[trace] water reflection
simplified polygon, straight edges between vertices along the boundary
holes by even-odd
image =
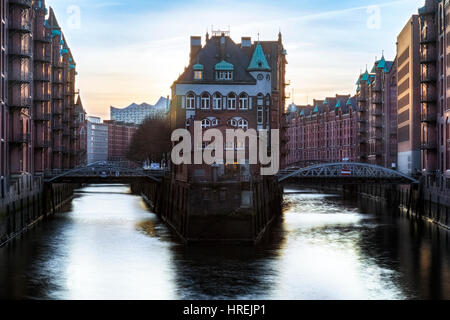
[[[90,186],[77,192],[77,196],[64,212],[58,214],[0,250],[0,298],[73,299],[385,299],[450,298],[450,267],[449,232],[431,224],[407,218],[367,202],[356,204],[343,201],[339,197],[292,189],[286,194],[284,214],[260,247],[212,246],[184,247],[161,221],[148,210],[140,198],[130,194],[127,186]]]

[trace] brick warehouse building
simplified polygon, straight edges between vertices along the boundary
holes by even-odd
[[[286,116],[286,136],[284,136],[289,150],[286,159],[286,165],[292,165],[307,166],[325,162],[340,162],[346,159],[353,161],[358,160],[357,149],[357,119],[358,121],[356,102],[356,98],[349,95],[336,95],[336,97],[329,97],[324,100],[314,100],[313,105],[303,106],[299,106],[291,105]]]
[[[107,124],[108,128],[108,161],[127,161],[127,152],[128,152],[131,140],[136,131],[139,125],[127,123],[109,120],[110,121],[104,121],[104,124]]]
[[[380,60],[375,61],[370,73],[366,70],[358,79],[356,96],[358,107],[358,128],[357,132],[358,140],[358,149],[357,153],[359,162],[364,162],[389,168],[397,169],[397,79],[397,74],[396,61],[386,61],[383,55]]]
[[[286,52],[283,47],[281,33],[276,41],[259,41],[252,43],[251,38],[243,37],[240,44],[235,43],[230,37],[228,32],[213,32],[211,38],[206,34],[206,44],[202,46],[201,37],[191,37],[190,64],[172,86],[172,101],[170,113],[172,129],[179,128],[187,128],[193,129],[193,121],[201,121],[203,129],[212,128],[218,128],[224,133],[227,128],[240,128],[245,130],[251,128],[259,130],[282,129],[282,125],[285,102],[285,78]],[[219,164],[218,167],[199,165],[180,166],[175,168],[175,178],[181,181],[208,181],[212,179],[213,169],[217,167],[217,175],[226,179],[243,179],[248,180],[251,170],[249,165]],[[240,146],[225,146],[231,148],[236,149]]]
[[[48,12],[44,1],[20,0],[1,0],[1,96],[0,130],[1,134],[1,165],[2,195],[9,184],[25,176],[41,175],[54,171],[72,168],[85,162],[85,143],[81,142],[85,125],[84,112],[79,95],[75,90],[76,64],[52,9]]]

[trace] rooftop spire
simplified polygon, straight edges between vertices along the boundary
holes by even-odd
[[[249,71],[270,71],[271,69],[268,63],[263,50],[259,41],[259,39],[257,43],[257,44],[248,68]],[[258,36],[259,38],[259,34],[258,32]]]

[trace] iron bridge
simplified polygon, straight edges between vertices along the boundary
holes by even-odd
[[[357,163],[344,162],[340,163],[333,163],[321,164],[302,168],[298,167],[291,167],[280,171],[277,176],[279,182],[292,181],[298,181],[308,183],[313,183],[323,181],[333,182],[346,184],[373,183],[385,183],[408,184],[414,184],[419,183],[419,181],[403,173],[379,166],[362,163]]]
[[[45,182],[50,184],[61,183],[100,184],[128,184],[144,180],[152,182],[160,183],[162,179],[167,172],[166,170],[145,170],[137,165],[131,167],[128,162],[114,162],[100,161],[89,165],[69,170],[53,175],[47,176]]]

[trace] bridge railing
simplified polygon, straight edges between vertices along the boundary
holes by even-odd
[[[411,183],[419,183],[416,179],[397,171],[374,165],[362,163],[357,163],[344,162],[340,163],[331,163],[323,164],[302,168],[297,168],[299,167],[285,169],[279,173],[278,177],[280,182],[293,177],[300,178],[328,178],[355,179],[355,178],[360,179],[383,180],[387,179],[392,180],[398,180],[407,181]]]

